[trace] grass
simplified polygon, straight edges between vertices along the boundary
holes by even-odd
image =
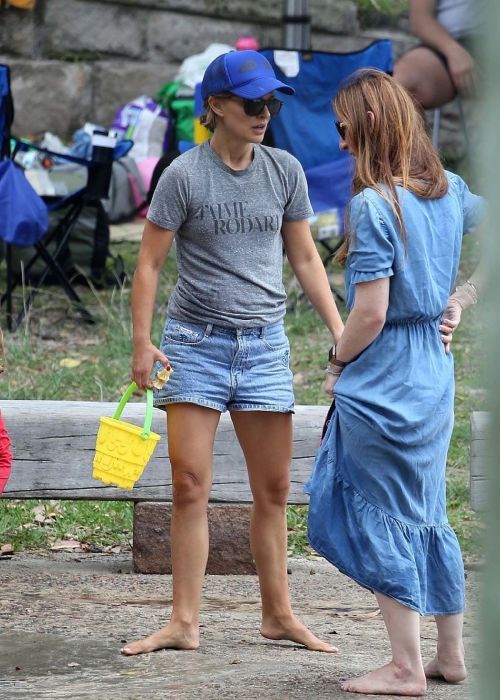
[[[388,15],[398,15],[408,10],[409,3],[408,0],[354,0],[361,14],[365,13],[374,12],[382,13]]]
[[[357,16],[361,26],[366,27],[382,26],[387,27],[395,24],[401,16],[408,14],[408,10],[409,4],[408,0],[354,0],[358,10]]]
[[[23,549],[44,549],[63,541],[73,540],[80,543],[85,551],[99,552],[108,551],[114,547],[128,547],[131,539],[133,511],[129,502],[59,501],[55,500],[45,501],[32,500],[16,501],[0,501],[0,544],[10,543],[16,552]]]
[[[122,288],[101,292],[85,291],[85,300],[100,321],[94,326],[83,325],[69,307],[65,297],[57,288],[50,288],[38,297],[25,325],[15,334],[6,336],[8,370],[0,379],[0,397],[7,399],[31,399],[117,401],[128,383],[131,345],[130,311],[130,285],[127,281]],[[100,550],[116,546],[129,547],[132,529],[132,504],[124,502],[11,501],[3,498],[0,502],[0,544],[12,544],[16,550],[46,548],[63,539],[77,539],[88,548]],[[469,441],[469,415],[472,410],[484,409],[484,395],[480,367],[480,320],[476,308],[468,311],[456,334],[453,346],[456,363],[456,420],[448,462],[448,500],[450,521],[456,529],[466,555],[471,556],[477,549],[477,534],[481,527],[480,518],[470,509],[468,485]],[[295,310],[287,315],[286,324],[292,347],[292,365],[297,404],[328,405],[329,401],[322,389],[325,354],[330,344],[328,333],[307,302],[297,297]],[[294,555],[308,553],[306,534],[307,507],[290,507],[288,512],[289,552]],[[164,303],[175,281],[175,261],[170,257],[162,274],[154,323],[154,336],[159,338],[165,313]],[[468,276],[477,263],[477,245],[471,238],[465,243],[461,271],[462,278]],[[129,277],[133,270],[137,248],[135,243],[115,243],[113,249],[122,256]],[[298,295],[296,284],[292,282],[290,271],[286,267],[285,276],[292,300]],[[0,289],[4,272],[0,265]],[[337,270],[335,276],[336,283],[341,272]]]

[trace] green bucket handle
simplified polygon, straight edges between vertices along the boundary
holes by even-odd
[[[146,391],[146,412],[143,429],[140,437],[146,440],[150,437],[153,411],[153,392],[149,387]],[[114,419],[119,420],[125,406],[132,395],[138,388],[136,383],[132,382],[128,387],[123,395],[113,416]]]

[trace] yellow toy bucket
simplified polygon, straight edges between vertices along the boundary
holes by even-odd
[[[151,427],[153,408],[153,393],[151,389],[146,390],[146,414],[143,428],[120,420],[121,413],[130,397],[138,387],[133,381],[125,392],[112,418],[106,417],[101,417],[97,436],[95,454],[93,462],[93,478],[128,490],[132,489],[135,483],[140,477],[151,456],[160,438],[158,434],[151,432]]]

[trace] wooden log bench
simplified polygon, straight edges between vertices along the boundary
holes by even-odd
[[[470,422],[471,428],[470,455],[470,495],[471,507],[477,511],[482,511],[486,509],[488,484],[487,477],[487,466],[490,457],[488,435],[491,419],[491,413],[484,411],[476,411],[471,414]]]
[[[133,560],[135,570],[140,573],[170,573],[171,474],[166,439],[166,423],[164,413],[155,410],[152,429],[161,435],[162,439],[144,473],[131,492],[92,479],[92,463],[100,415],[113,416],[116,403],[53,401],[0,401],[0,408],[13,442],[14,452],[13,471],[2,497],[16,499],[126,500],[134,501],[133,543]],[[249,523],[252,498],[242,452],[237,442],[229,416],[224,413],[217,432],[214,450],[213,483],[209,506],[210,552],[206,573],[230,574],[255,572],[249,544]],[[289,504],[305,504],[308,500],[302,488],[310,473],[327,408],[323,406],[297,406],[294,418],[294,437]],[[471,448],[470,497],[473,510],[484,510],[487,488],[486,472],[488,412],[473,412],[471,416]],[[123,415],[124,420],[141,425],[145,414],[143,404],[128,404]]]
[[[0,408],[13,443],[14,459],[12,473],[2,497],[14,499],[130,500],[134,502],[133,545],[134,569],[140,573],[171,573],[169,529],[171,513],[171,472],[168,457],[165,414],[155,410],[152,429],[163,437],[143,474],[131,492],[92,479],[92,464],[100,415],[112,416],[117,403],[92,402],[0,400]],[[254,567],[249,544],[249,523],[252,498],[242,452],[237,442],[229,416],[224,413],[217,432],[214,450],[213,483],[209,507],[210,552],[206,573],[219,574],[254,573]],[[309,498],[303,493],[303,486],[310,473],[327,410],[326,406],[297,406],[294,418],[294,437],[289,504],[305,504]],[[141,426],[144,418],[144,404],[131,403],[125,409],[122,419]]]

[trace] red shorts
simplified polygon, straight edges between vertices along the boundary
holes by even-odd
[[[0,413],[0,496],[3,491],[11,472],[12,458],[12,454],[10,448],[11,442],[2,418]]]

